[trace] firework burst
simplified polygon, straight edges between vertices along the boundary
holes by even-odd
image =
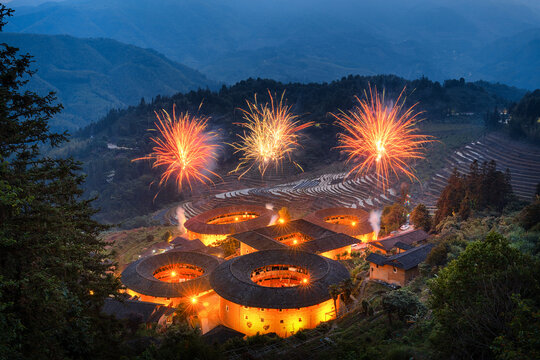
[[[151,138],[154,143],[153,152],[146,156],[132,160],[153,160],[152,168],[165,167],[159,182],[160,187],[172,177],[180,190],[186,182],[192,189],[192,182],[213,183],[209,175],[219,176],[210,169],[216,159],[217,151],[219,147],[215,142],[217,134],[207,131],[207,125],[208,117],[198,117],[185,112],[176,117],[176,108],[174,105],[172,116],[166,111],[162,109],[160,113],[155,112],[157,119],[155,123],[159,136]]]
[[[343,130],[339,135],[339,146],[348,156],[347,161],[354,164],[348,175],[355,173],[356,176],[361,176],[374,169],[378,179],[382,184],[383,190],[387,187],[389,177],[392,173],[397,176],[401,172],[411,179],[416,179],[409,161],[423,158],[424,144],[433,141],[430,136],[418,134],[416,125],[420,121],[419,116],[422,112],[414,112],[417,104],[405,109],[404,88],[393,106],[384,105],[384,92],[379,96],[376,87],[373,91],[369,86],[369,93],[365,92],[365,99],[356,98],[357,103],[352,110],[345,112],[341,111],[337,114],[332,114],[335,118],[337,123]]]
[[[254,102],[246,101],[247,109],[240,109],[243,116],[244,122],[236,124],[244,128],[243,134],[238,134],[240,141],[231,144],[236,153],[241,153],[240,161],[234,172],[241,172],[239,179],[255,166],[263,176],[269,166],[274,165],[277,169],[286,159],[302,170],[301,166],[291,159],[292,152],[300,146],[300,131],[312,125],[312,122],[300,123],[299,116],[292,113],[291,108],[284,103],[284,91],[278,102],[269,91],[270,103],[261,104],[257,102],[256,94]]]

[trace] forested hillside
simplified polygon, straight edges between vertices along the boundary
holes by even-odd
[[[132,162],[131,160],[150,152],[152,147],[151,138],[155,133],[148,131],[154,127],[155,110],[163,109],[170,110],[175,103],[179,111],[189,111],[211,116],[209,126],[220,134],[220,141],[228,143],[234,140],[239,128],[234,123],[242,119],[239,109],[257,93],[260,101],[266,101],[268,90],[281,94],[285,90],[287,99],[297,114],[304,114],[303,119],[314,121],[315,125],[307,131],[303,147],[295,156],[307,172],[341,159],[339,151],[335,150],[337,130],[329,113],[348,109],[353,105],[354,95],[363,96],[363,92],[369,84],[385,90],[388,101],[398,96],[406,85],[407,105],[419,102],[418,109],[424,111],[425,125],[443,123],[464,124],[465,132],[468,123],[482,124],[486,112],[507,106],[510,102],[494,93],[493,89],[485,83],[474,84],[459,80],[449,80],[441,84],[424,78],[413,81],[390,75],[369,77],[351,76],[331,83],[313,84],[284,84],[270,80],[250,79],[229,87],[223,87],[219,92],[199,91],[167,97],[158,96],[150,103],[144,103],[122,110],[114,110],[101,120],[83,129],[74,136],[70,144],[56,151],[55,155],[72,155],[84,162],[84,170],[88,176],[86,184],[87,195],[100,195],[96,203],[102,210],[99,215],[101,220],[114,222],[158,209],[166,203],[180,200],[190,192],[179,194],[174,185],[163,188],[154,200],[158,188],[149,184],[160,176],[158,170],[151,169],[148,161]],[[221,174],[226,174],[236,161],[230,146],[224,146],[216,169]],[[507,87],[506,92],[512,95],[513,89]],[[499,84],[496,93],[503,93]]]
[[[202,74],[190,68],[170,60],[153,50],[145,49],[108,39],[84,39],[61,35],[46,35],[1,33],[0,42],[8,43],[20,49],[22,53],[30,53],[35,58],[31,69],[38,69],[27,86],[42,94],[55,91],[59,101],[65,109],[51,120],[52,129],[64,130],[68,129],[72,131],[99,119],[111,109],[137,104],[142,97],[150,99],[157,94],[170,95],[175,93],[217,86]]]

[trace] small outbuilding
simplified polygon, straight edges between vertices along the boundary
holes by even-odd
[[[386,256],[375,253],[370,253],[366,259],[370,264],[370,280],[377,280],[396,285],[403,286],[407,284],[411,280],[419,274],[418,265],[424,261],[434,245],[432,244],[425,244],[391,256]]]

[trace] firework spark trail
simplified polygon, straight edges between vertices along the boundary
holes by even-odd
[[[300,123],[299,116],[291,112],[292,106],[287,106],[284,102],[284,91],[279,101],[275,100],[269,90],[270,103],[258,104],[256,95],[253,103],[246,100],[247,109],[240,109],[243,116],[244,122],[236,124],[245,128],[242,134],[237,134],[241,140],[230,145],[235,149],[235,153],[241,153],[239,165],[232,172],[242,172],[239,177],[240,178],[256,165],[262,177],[272,163],[277,169],[286,158],[301,170],[301,165],[291,160],[292,152],[300,146],[300,131],[312,125],[314,122]]]
[[[357,176],[361,176],[374,169],[378,179],[382,184],[383,190],[387,187],[389,177],[392,173],[398,177],[400,172],[412,179],[417,179],[413,172],[413,168],[408,163],[411,159],[423,159],[423,149],[425,144],[433,141],[430,136],[417,134],[416,124],[421,121],[418,117],[423,112],[415,112],[416,104],[404,110],[405,99],[402,99],[405,89],[401,92],[393,106],[384,106],[384,92],[380,97],[375,87],[374,92],[369,86],[369,94],[365,92],[365,100],[355,97],[358,103],[353,109],[346,112],[341,111],[337,114],[331,114],[335,117],[337,124],[343,128],[343,132],[339,134],[339,146],[348,156],[347,161],[354,164],[348,175],[353,173]]]
[[[132,160],[153,160],[152,168],[166,166],[159,182],[160,187],[173,176],[179,189],[182,189],[182,184],[186,182],[192,189],[192,182],[213,183],[209,175],[220,176],[210,170],[211,166],[216,159],[219,146],[214,142],[218,134],[206,132],[208,117],[198,117],[185,112],[176,117],[176,107],[173,106],[172,118],[163,108],[160,113],[155,112],[157,119],[155,125],[160,136],[151,138],[154,143],[153,152],[146,156]]]

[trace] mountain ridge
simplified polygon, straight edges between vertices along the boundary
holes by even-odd
[[[65,35],[22,34],[17,33],[0,33],[0,41],[19,48],[21,53],[28,53],[33,56],[32,68],[37,70],[27,86],[42,94],[51,91],[57,92],[58,102],[63,104],[65,110],[50,123],[54,129],[75,130],[101,118],[111,109],[135,105],[143,98],[149,100],[158,95],[166,95],[209,87],[216,88],[218,83],[213,82],[197,71],[169,59],[153,49],[144,49],[110,39],[98,38],[83,39]]]

